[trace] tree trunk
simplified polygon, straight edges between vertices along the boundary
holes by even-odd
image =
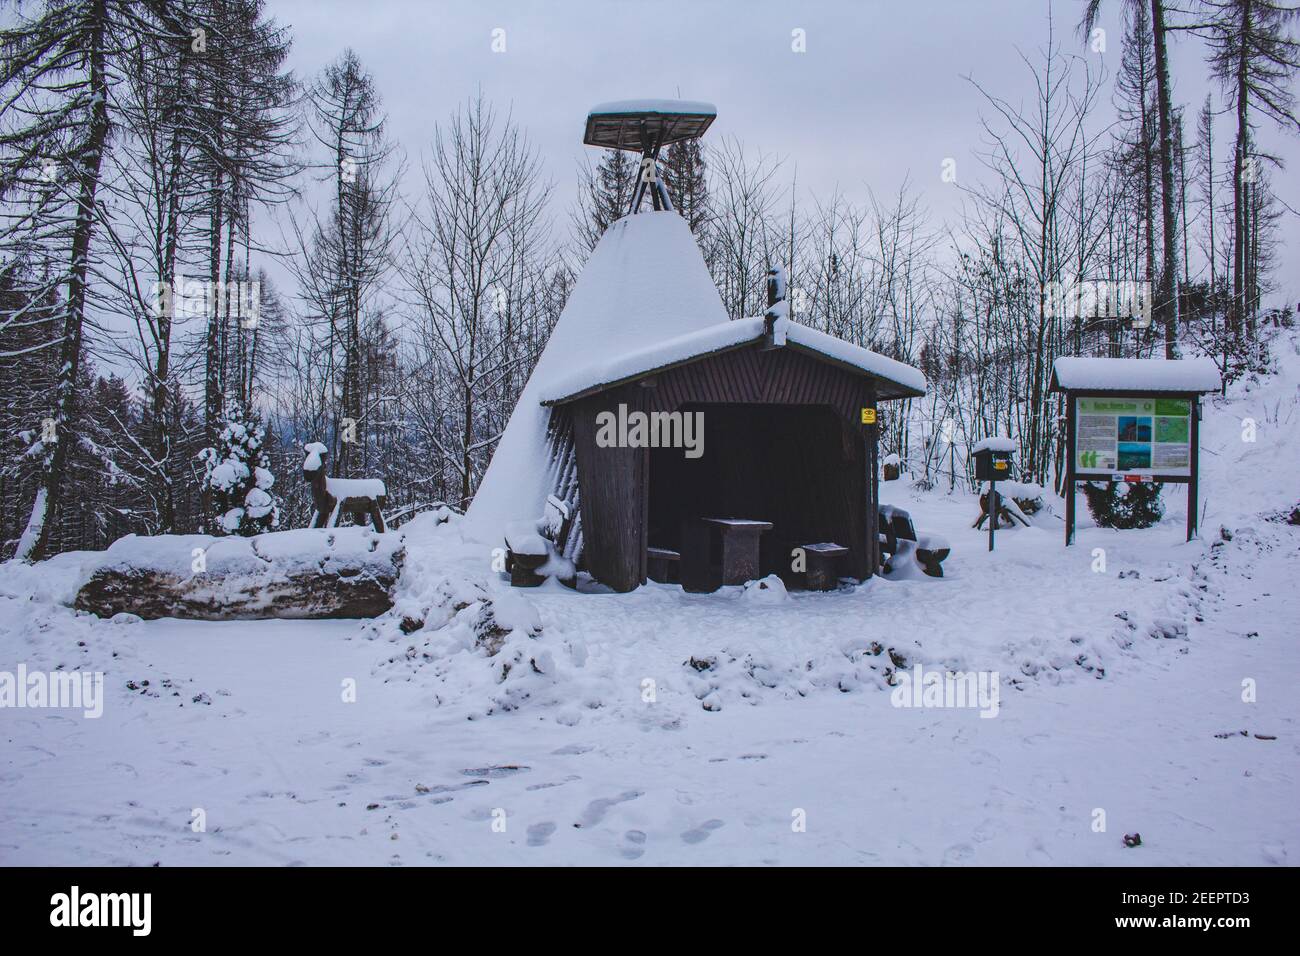
[[[1231,310],[1230,331],[1234,334],[1241,334],[1246,310],[1245,296],[1246,240],[1245,176],[1249,155],[1250,137],[1248,113],[1248,91],[1249,51],[1246,39],[1251,29],[1251,0],[1242,0],[1240,7],[1241,15],[1237,76],[1237,94],[1236,98],[1237,132],[1234,166],[1233,299]]]
[[[1156,60],[1158,108],[1160,135],[1159,149],[1161,177],[1163,236],[1163,262],[1156,302],[1165,328],[1165,358],[1170,359],[1178,357],[1177,336],[1178,305],[1177,296],[1178,283],[1176,245],[1176,220],[1174,208],[1174,182],[1172,132],[1172,104],[1171,85],[1167,55],[1163,0],[1151,0],[1152,29]]]
[[[89,19],[89,82],[93,103],[86,144],[80,156],[78,183],[78,208],[74,224],[68,282],[68,295],[63,334],[55,411],[56,436],[53,451],[47,455],[44,471],[29,520],[14,556],[25,561],[37,561],[45,556],[57,516],[65,481],[69,451],[75,436],[71,433],[77,406],[77,384],[82,346],[88,261],[95,218],[95,200],[109,124],[104,49],[106,25],[105,0],[94,0]]]
[[[159,505],[159,533],[172,533],[175,529],[175,510],[174,491],[168,469],[170,458],[170,430],[167,423],[170,363],[170,340],[173,318],[170,311],[176,300],[176,261],[179,242],[179,201],[181,169],[181,135],[178,126],[173,126],[169,154],[169,194],[167,198],[165,237],[160,277],[169,292],[157,320],[157,348],[152,386],[152,412],[154,419],[153,454],[160,475],[162,495]],[[179,123],[179,116],[173,116],[172,123]],[[179,75],[183,78],[183,68]]]

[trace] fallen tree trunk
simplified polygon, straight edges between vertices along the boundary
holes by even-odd
[[[126,611],[146,619],[173,617],[212,620],[355,618],[375,617],[389,609],[405,556],[400,533],[377,534],[363,527],[275,532],[248,538],[196,535],[128,536],[114,543],[90,568],[89,576],[78,592],[74,607],[107,617]]]

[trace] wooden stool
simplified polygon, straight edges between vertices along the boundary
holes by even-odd
[[[805,585],[808,590],[823,591],[834,590],[838,584],[836,569],[839,559],[849,553],[848,548],[832,542],[801,545],[806,560]]]

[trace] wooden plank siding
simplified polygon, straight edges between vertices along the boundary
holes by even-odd
[[[707,514],[771,520],[775,526],[763,539],[762,567],[789,576],[792,546],[831,539],[851,549],[842,570],[858,578],[869,577],[875,567],[876,448],[867,448],[859,410],[876,402],[873,380],[789,348],[763,350],[756,346],[713,355],[555,407],[554,411],[570,418],[578,474],[584,565],[597,579],[618,591],[631,590],[646,580],[646,546],[673,547],[680,542],[680,520]],[[596,415],[605,410],[616,414],[621,403],[631,412],[704,412],[704,456],[687,460],[683,449],[597,448]]]
[[[648,450],[639,448],[598,447],[596,443],[596,417],[603,409],[617,413],[619,403],[627,404],[629,411],[641,409],[643,388],[626,386],[610,392],[599,393],[573,403],[571,413],[578,472],[583,541],[583,564],[597,579],[618,591],[630,591],[645,581],[646,516],[643,502]]]

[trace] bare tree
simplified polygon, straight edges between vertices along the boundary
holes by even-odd
[[[973,82],[996,117],[982,120],[988,145],[981,158],[993,177],[992,184],[975,185],[969,191],[978,202],[999,211],[998,221],[1007,228],[1021,275],[1016,276],[1013,297],[1023,297],[1029,307],[1024,323],[1014,330],[1014,347],[1023,358],[1023,375],[1011,383],[1018,418],[1012,437],[1019,437],[1024,471],[1036,481],[1045,484],[1050,463],[1057,455],[1052,443],[1059,438],[1047,396],[1047,379],[1062,336],[1061,314],[1050,297],[1052,289],[1082,278],[1071,274],[1069,200],[1085,171],[1087,157],[1095,152],[1099,134],[1088,127],[1101,88],[1085,60],[1064,56],[1053,41],[1051,27],[1038,67],[1021,55],[1034,77],[1035,96],[1031,110],[1024,111]],[[999,245],[1007,259],[1012,249]]]
[[[519,383],[537,354],[532,347],[520,349],[520,342],[541,344],[548,329],[538,330],[539,300],[529,293],[540,286],[546,269],[544,213],[551,186],[541,179],[536,150],[509,117],[502,118],[479,96],[437,128],[432,149],[423,169],[425,190],[422,207],[413,215],[414,228],[400,269],[411,291],[414,325],[423,365],[444,364],[445,402],[456,411],[451,427],[430,436],[457,474],[460,506],[467,505],[504,426],[504,416],[492,410],[509,392],[502,383]]]
[[[714,215],[714,247],[713,275],[729,317],[734,319],[761,314],[766,306],[766,274],[779,241],[774,217],[778,196],[775,180],[781,165],[775,158],[761,154],[750,156],[740,142],[734,139],[725,139],[714,153],[713,174],[710,191]]]

